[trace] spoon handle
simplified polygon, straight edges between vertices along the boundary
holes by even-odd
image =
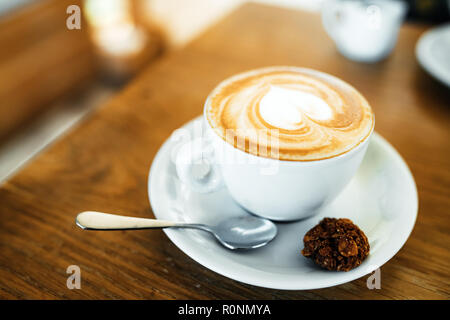
[[[161,228],[172,227],[189,227],[188,225],[175,222],[162,220],[143,218],[131,217],[105,213],[92,211],[86,211],[77,215],[76,220],[76,224],[83,229],[88,230],[118,230],[141,229]]]

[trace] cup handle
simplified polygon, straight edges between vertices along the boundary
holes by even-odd
[[[181,146],[176,155],[175,160],[176,169],[179,179],[191,189],[194,191],[201,193],[208,193],[218,190],[223,184],[223,180],[218,163],[217,163],[214,150],[211,141],[206,138],[197,138],[188,142]]]
[[[332,39],[336,41],[337,37],[337,35],[336,31],[338,28],[339,21],[338,18],[338,14],[340,14],[336,1],[332,0],[333,1],[325,1],[325,3],[323,3],[322,12],[322,22],[325,29],[325,30]]]

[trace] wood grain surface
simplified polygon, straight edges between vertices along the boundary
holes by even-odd
[[[404,25],[394,52],[386,61],[370,65],[354,63],[340,56],[322,28],[318,15],[252,4],[242,7],[184,48],[165,57],[147,69],[122,92],[111,100],[96,114],[40,155],[29,165],[0,188],[0,298],[52,299],[56,298],[85,299],[199,299],[317,299],[446,299],[450,298],[449,285],[450,132],[450,91],[426,75],[417,64],[414,54],[415,44],[425,26]],[[145,217],[153,217],[147,198],[147,177],[150,164],[158,149],[174,130],[202,112],[202,105],[208,93],[221,80],[240,71],[268,65],[291,65],[308,67],[328,72],[348,81],[361,91],[372,105],[377,117],[376,130],[391,142],[410,166],[418,187],[420,207],[417,222],[410,238],[398,254],[381,268],[381,290],[368,290],[365,277],[336,287],[307,291],[284,291],[260,288],[230,280],[199,265],[175,247],[161,231],[88,232],[80,230],[74,223],[75,214],[86,209]],[[81,290],[68,290],[66,269],[70,264],[81,267],[82,285]]]

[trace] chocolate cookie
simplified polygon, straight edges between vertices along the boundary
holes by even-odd
[[[360,265],[364,259],[368,256],[370,248],[368,240],[364,232],[350,220],[346,219],[325,218],[314,227],[306,233],[303,240],[304,244],[304,248],[301,252],[303,256],[310,258],[318,265],[329,270],[348,271]]]

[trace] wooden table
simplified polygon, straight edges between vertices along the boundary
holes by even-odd
[[[397,46],[392,56],[383,62],[371,65],[354,63],[340,56],[322,28],[319,17],[313,14],[252,4],[242,7],[181,50],[170,54],[149,68],[91,118],[40,155],[24,169],[0,188],[0,297],[41,299],[64,298],[109,299],[113,298],[180,299],[220,298],[225,299],[313,299],[317,298],[340,299],[446,299],[450,298],[449,285],[450,133],[450,91],[426,75],[417,64],[414,54],[414,45],[425,27],[408,25],[402,28]],[[161,231],[84,232],[74,225],[76,213],[87,209],[146,217],[153,217],[147,198],[147,176],[150,164],[158,149],[172,131],[202,112],[203,102],[209,91],[222,79],[243,70],[268,65],[293,65],[314,68],[336,75],[357,87],[373,105],[377,119],[376,130],[393,144],[408,163],[416,179],[420,201],[419,215],[412,236],[398,254],[381,268],[382,290],[369,290],[366,286],[367,277],[337,287],[308,291],[281,291],[245,285],[219,275],[199,265],[174,246]],[[68,265],[78,265],[81,269],[82,289],[69,290],[66,286]]]

